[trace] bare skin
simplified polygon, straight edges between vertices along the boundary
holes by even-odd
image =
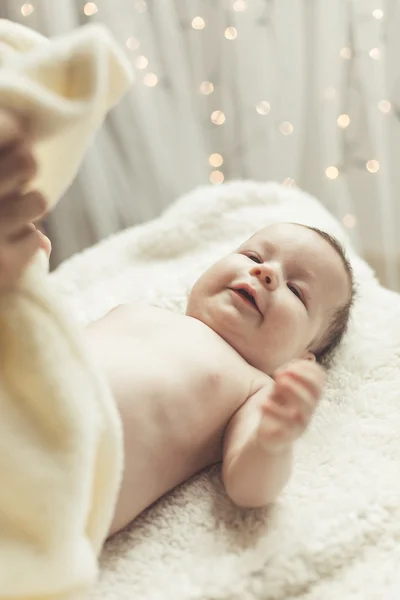
[[[315,364],[303,361],[302,370],[294,363],[285,370],[287,377],[275,383],[272,378],[249,365],[236,351],[211,329],[196,319],[152,307],[122,305],[88,327],[87,338],[89,348],[98,365],[106,374],[120,412],[124,429],[125,473],[110,534],[119,530],[165,493],[207,466],[221,461],[225,454],[226,468],[235,457],[238,444],[247,444],[247,438],[254,437],[256,453],[264,476],[273,470],[277,472],[275,478],[269,480],[268,499],[263,491],[261,502],[251,490],[255,501],[232,498],[239,504],[258,507],[274,499],[288,478],[291,443],[304,429],[318,400],[324,376]],[[227,424],[233,415],[239,416],[241,407],[248,409],[230,431],[228,445]],[[303,382],[304,395],[296,390],[296,372]],[[255,456],[253,466],[258,463]]]
[[[95,361],[108,380],[121,416],[124,432],[125,468],[110,535],[121,529],[161,496],[208,465],[222,461],[222,477],[227,493],[237,505],[249,507],[263,506],[275,500],[290,476],[293,444],[308,426],[323,389],[324,372],[315,362],[313,351],[316,341],[326,329],[331,312],[347,300],[350,290],[347,275],[336,252],[316,233],[296,225],[282,224],[259,232],[238,249],[209,269],[196,283],[189,297],[186,316],[151,307],[121,305],[86,329],[86,344]],[[50,241],[36,231],[32,223],[44,211],[44,200],[39,193],[23,194],[24,185],[34,174],[34,161],[22,127],[9,115],[0,112],[0,290],[14,285],[39,245],[50,253]]]
[[[116,309],[86,329],[89,348],[102,371],[106,374],[121,414],[125,436],[125,472],[111,532],[117,531],[163,494],[206,466],[222,461],[222,477],[228,494],[236,504],[248,507],[262,506],[274,501],[290,476],[293,443],[308,425],[322,392],[324,376],[322,369],[314,362],[313,344],[326,328],[331,311],[347,299],[349,292],[347,276],[336,252],[316,233],[296,225],[282,224],[260,231],[237,250],[217,263],[198,280],[189,297],[186,315],[178,315],[157,308],[126,305]],[[250,292],[256,302],[247,299]]]
[[[208,465],[222,460],[223,436],[227,421],[248,396],[252,378],[256,378],[258,373],[250,368],[236,352],[209,328],[195,319],[152,307],[123,305],[115,309],[87,328],[87,337],[90,350],[101,369],[105,371],[118,405],[124,427],[125,461],[125,472],[116,513],[111,532],[118,530],[166,492]],[[225,376],[226,372],[236,373],[240,377],[230,378]]]

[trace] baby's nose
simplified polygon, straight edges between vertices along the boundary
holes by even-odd
[[[277,270],[271,265],[265,264],[258,264],[251,268],[250,274],[257,277],[261,282],[268,290],[273,291],[277,288],[279,281]]]

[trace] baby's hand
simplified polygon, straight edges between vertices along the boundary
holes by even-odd
[[[24,194],[24,187],[36,174],[36,166],[32,150],[22,123],[10,112],[0,110],[0,291],[15,284],[27,264],[38,248],[40,241],[38,233],[32,222],[38,219],[45,212],[46,204],[44,196],[35,190]]]
[[[322,393],[324,380],[324,370],[316,363],[304,360],[298,360],[279,370],[275,374],[275,386],[261,407],[262,413],[260,424],[257,433],[257,441],[269,452],[276,453],[286,449],[302,434],[308,425]]]

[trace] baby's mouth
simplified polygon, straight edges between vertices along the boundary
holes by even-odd
[[[259,308],[255,299],[255,298],[249,289],[241,288],[237,288],[239,289],[235,289],[231,290],[233,291],[239,295],[246,303],[252,306],[259,312],[260,312]]]

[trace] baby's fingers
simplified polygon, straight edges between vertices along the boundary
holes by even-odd
[[[272,418],[286,427],[301,426],[302,428],[308,419],[303,410],[296,405],[290,398],[286,404],[278,403],[272,395],[262,407],[263,417]]]
[[[265,448],[270,451],[281,450],[299,436],[303,432],[305,425],[301,416],[298,411],[291,408],[278,406],[271,398],[262,406],[262,416],[258,430],[258,438]]]
[[[298,361],[289,365],[285,369],[276,371],[275,378],[276,382],[280,382],[284,378],[289,378],[298,382],[305,387],[312,396],[317,400],[321,394],[325,379],[325,374],[322,368],[318,364],[308,361],[302,360],[304,361]]]
[[[318,402],[305,386],[288,376],[282,376],[276,383],[273,397],[276,396],[278,402],[291,411],[296,413],[296,418],[302,422],[307,422],[311,416]]]

